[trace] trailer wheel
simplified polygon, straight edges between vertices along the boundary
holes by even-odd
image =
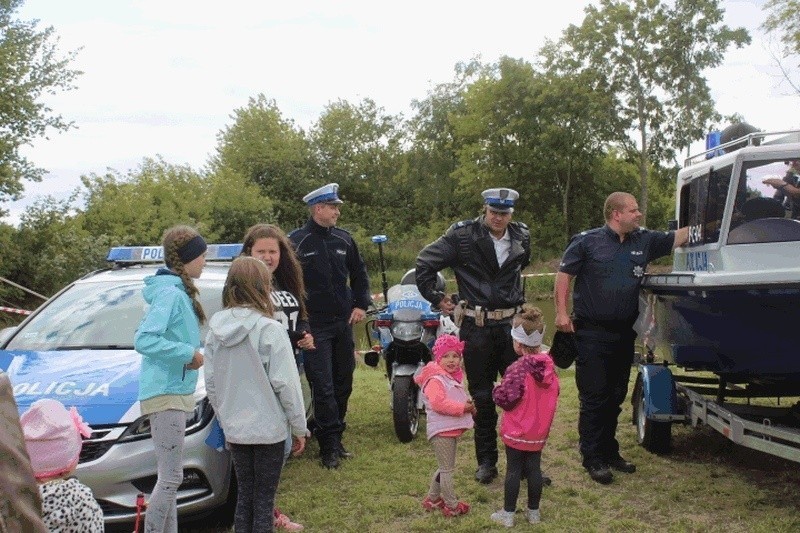
[[[669,451],[671,446],[671,423],[667,422],[659,422],[648,419],[646,415],[644,392],[641,375],[637,377],[633,398],[633,422],[636,426],[637,438],[637,442],[648,450],[654,453],[665,453]]]

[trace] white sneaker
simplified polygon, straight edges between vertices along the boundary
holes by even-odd
[[[502,509],[495,512],[490,515],[490,519],[506,527],[514,527],[514,512],[509,512]]]
[[[527,509],[526,513],[526,517],[529,523],[534,524],[539,523],[541,520],[540,513],[539,509],[531,510],[533,509]]]

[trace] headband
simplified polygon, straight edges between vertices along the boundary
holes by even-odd
[[[192,261],[203,254],[207,249],[207,245],[204,239],[199,234],[191,239],[179,248],[178,248],[177,253],[181,261],[186,264]]]
[[[511,335],[512,339],[526,346],[533,347],[539,346],[542,344],[545,328],[544,326],[541,332],[537,330],[533,330],[530,335],[527,334],[521,324],[511,329]]]

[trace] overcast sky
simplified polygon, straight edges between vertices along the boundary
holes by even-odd
[[[42,193],[61,198],[80,185],[79,176],[112,168],[124,172],[139,165],[144,157],[162,156],[167,162],[201,168],[215,149],[217,133],[231,122],[230,114],[260,92],[275,101],[285,117],[308,129],[329,102],[344,99],[355,103],[368,96],[389,112],[410,115],[409,104],[414,99],[422,99],[435,84],[452,81],[455,64],[478,55],[487,63],[504,55],[532,60],[546,37],[557,39],[569,23],[580,24],[586,2],[571,0],[543,3],[528,0],[483,2],[439,0],[407,0],[401,3],[356,0],[271,2],[246,0],[213,1],[199,0],[26,0],[20,13],[22,20],[38,19],[41,26],[54,26],[62,50],[80,50],[72,67],[85,72],[77,81],[78,88],[48,100],[53,109],[75,123],[78,128],[37,141],[23,152],[33,163],[50,171],[41,183],[27,184],[24,200],[2,206],[12,212],[4,221],[17,224],[22,209]],[[763,0],[725,2],[727,25],[748,27],[754,40],[747,49],[729,51],[724,66],[706,74],[720,113],[739,113],[759,129],[782,130],[800,126],[798,96],[790,96],[770,58],[770,45],[757,27],[764,21]]]

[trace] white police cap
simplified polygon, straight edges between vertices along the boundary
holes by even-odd
[[[519,197],[519,193],[513,189],[505,188],[493,188],[482,191],[482,195],[484,199],[484,203],[489,206],[492,210],[500,212],[512,212],[515,202]]]
[[[339,204],[345,203],[338,197],[338,189],[339,185],[336,183],[330,183],[309,193],[303,197],[303,201],[309,206],[320,203]]]

